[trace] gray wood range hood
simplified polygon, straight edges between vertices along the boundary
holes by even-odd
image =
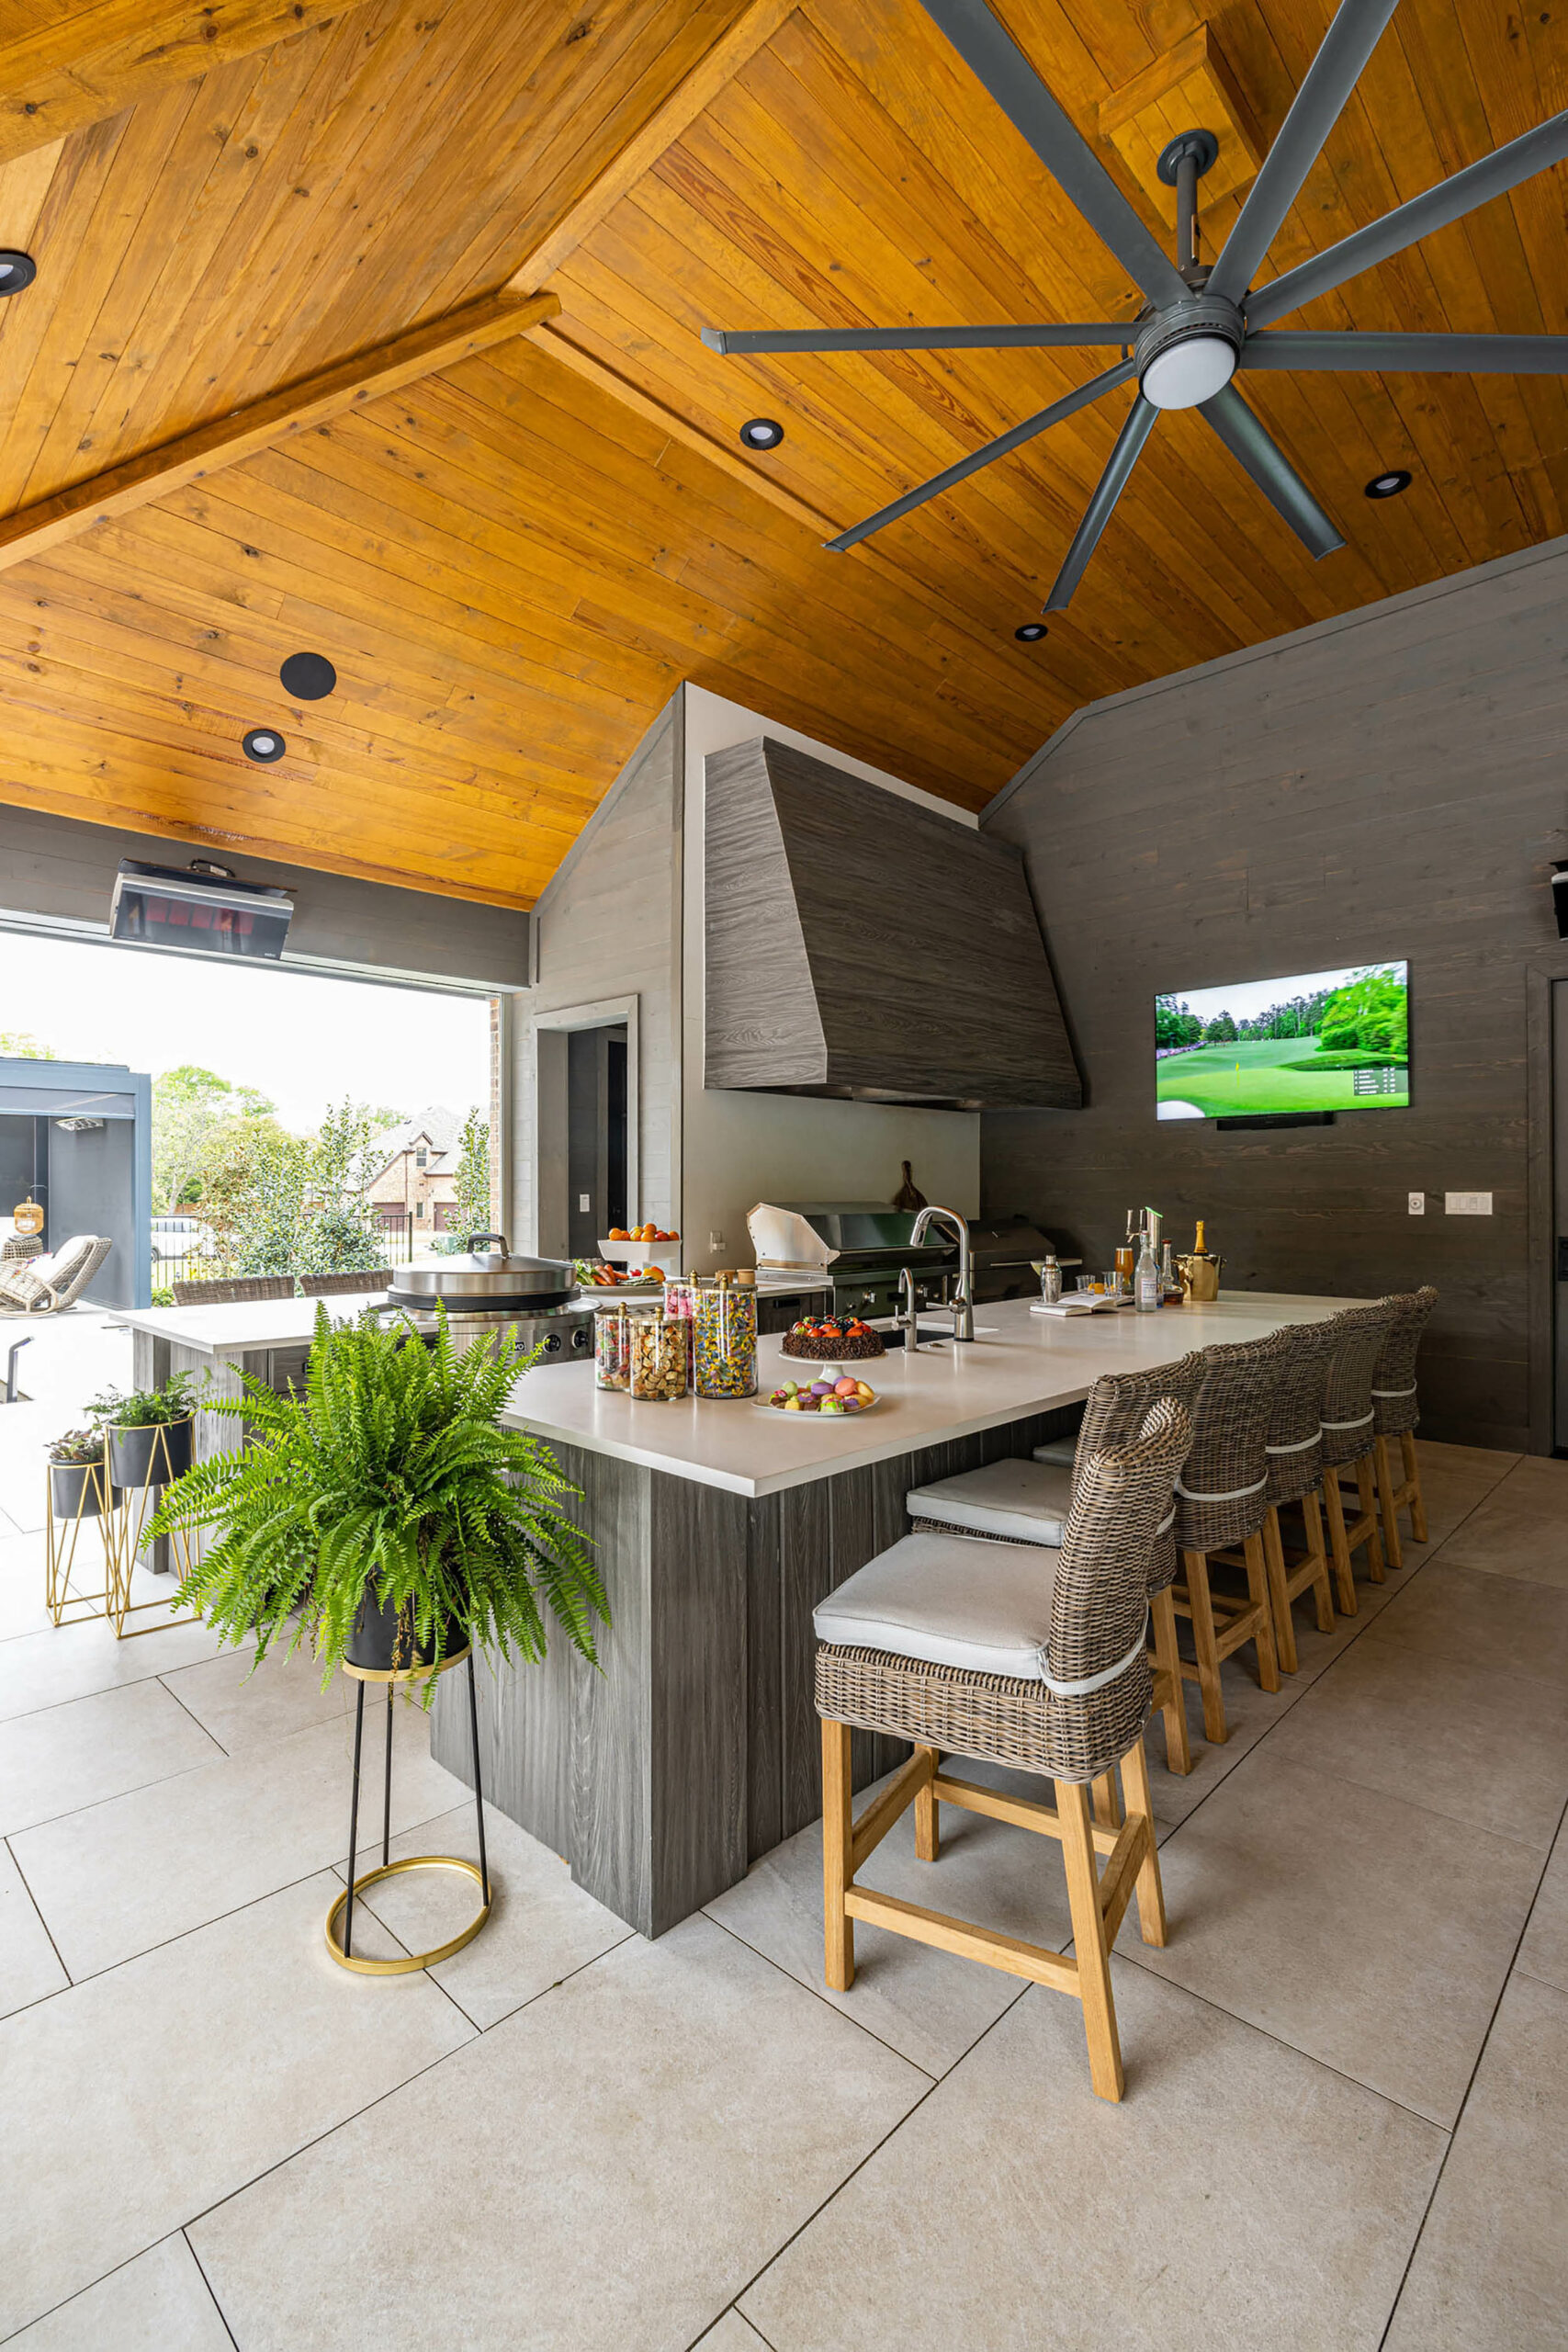
[[[705,1085],[951,1108],[1080,1107],[1081,1087],[1019,853],[1013,848],[766,737],[709,756],[705,763]]]

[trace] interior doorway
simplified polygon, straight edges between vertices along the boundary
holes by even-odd
[[[627,1221],[626,1165],[627,1039],[625,1024],[577,1031],[568,1035],[568,1142],[569,1252],[572,1257],[594,1254],[599,1240]]]

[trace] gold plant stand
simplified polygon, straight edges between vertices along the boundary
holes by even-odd
[[[106,1449],[98,1463],[77,1465],[49,1464],[46,1468],[46,1604],[54,1627],[111,1613],[115,1582],[115,1540]],[[85,1525],[89,1521],[96,1525],[98,1540],[98,1559],[104,1581],[98,1589],[87,1593],[73,1587]],[[85,1470],[73,1514],[57,1515],[54,1507],[54,1468],[77,1466]],[[90,1498],[96,1508],[86,1509]]]
[[[326,1944],[333,1958],[344,1968],[365,1975],[388,1976],[421,1971],[454,1954],[475,1938],[491,1915],[492,1896],[486,1850],[474,1660],[471,1645],[434,1665],[389,1671],[344,1665],[343,1672],[356,1682],[352,1794],[346,1888],[333,1900],[325,1923]],[[477,1866],[464,1858],[435,1855],[409,1857],[393,1863],[389,1858],[394,1686],[423,1679],[467,1659],[479,1861]],[[453,1871],[469,1875],[479,1886],[482,1905],[468,1924],[456,1936],[430,1951],[392,1960],[371,1960],[352,1954],[353,1908],[365,1889],[389,1877],[424,1869]],[[355,1877],[355,1867],[366,1689],[372,1682],[387,1685],[384,1780],[383,1849],[381,1865]],[[336,1933],[340,1917],[343,1922],[342,1940]]]
[[[112,1526],[109,1614],[118,1640],[134,1638],[160,1630],[157,1625],[125,1630],[127,1617],[157,1611],[165,1625],[171,1623],[171,1599],[161,1597],[136,1602],[131,1601],[132,1578],[154,1491],[164,1489],[182,1475],[173,1466],[166,1425],[154,1424],[145,1476],[140,1485],[114,1487],[109,1478],[109,1441],[106,1435],[104,1481],[111,1507],[106,1525]],[[190,1532],[177,1529],[168,1535],[175,1590],[187,1578],[193,1565]]]

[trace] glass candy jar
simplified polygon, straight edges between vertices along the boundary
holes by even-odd
[[[626,1390],[630,1383],[630,1321],[624,1306],[596,1310],[595,1315],[595,1382],[599,1389]]]
[[[695,1388],[699,1397],[714,1399],[746,1398],[757,1394],[757,1319],[755,1292],[722,1280],[715,1285],[703,1284],[697,1294],[695,1333]]]
[[[630,1393],[634,1398],[649,1401],[676,1401],[685,1397],[688,1386],[687,1363],[690,1325],[685,1318],[651,1314],[631,1317],[630,1366]]]

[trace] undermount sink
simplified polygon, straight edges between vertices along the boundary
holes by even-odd
[[[950,1328],[920,1325],[918,1330],[918,1344],[923,1346],[929,1343],[941,1345],[952,1343],[952,1332]],[[904,1348],[906,1344],[907,1333],[904,1328],[890,1329],[886,1327],[879,1329],[886,1349]]]

